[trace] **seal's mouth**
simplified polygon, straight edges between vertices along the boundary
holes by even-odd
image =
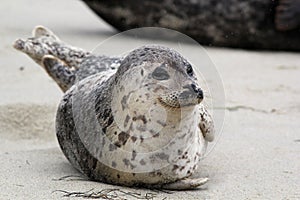
[[[186,90],[174,92],[170,93],[166,95],[161,95],[158,99],[159,103],[165,107],[172,108],[181,108],[185,107],[194,106],[200,103],[203,99],[203,93],[201,89],[195,89],[189,90],[191,89],[186,89]]]

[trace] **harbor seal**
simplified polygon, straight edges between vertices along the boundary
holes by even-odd
[[[24,40],[20,39],[14,43],[14,47],[30,56],[33,60],[44,67],[46,71],[60,87],[65,92],[58,108],[56,119],[56,133],[61,149],[71,164],[90,179],[107,183],[128,186],[137,186],[181,190],[195,188],[207,182],[209,178],[190,178],[197,168],[199,161],[205,152],[208,143],[214,140],[214,126],[212,118],[203,105],[203,92],[199,85],[191,64],[177,52],[169,48],[156,45],[143,46],[132,51],[124,57],[117,57],[99,56],[87,51],[67,45],[61,41],[49,30],[43,27],[37,27],[33,32],[33,37]]]

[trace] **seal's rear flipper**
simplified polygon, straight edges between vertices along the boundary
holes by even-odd
[[[279,0],[279,4],[276,9],[275,20],[276,29],[280,31],[287,31],[296,29],[300,27],[300,0]]]
[[[62,61],[50,55],[47,55],[42,58],[42,63],[44,67],[47,72],[54,80],[59,86],[62,90],[64,92],[70,88],[74,83],[76,78],[74,69],[72,69]]]
[[[19,39],[14,42],[13,47],[23,52],[29,56],[36,62],[40,65],[42,65],[42,58],[47,55],[51,55],[63,61],[67,65],[72,68],[79,68],[83,60],[87,57],[91,55],[91,53],[82,49],[78,48],[68,45],[63,42],[59,40],[57,36],[47,28],[40,26],[36,26],[32,32],[33,37],[25,39]]]
[[[33,29],[32,34],[32,36],[37,38],[40,37],[44,36],[52,38],[54,40],[59,41],[59,38],[51,31],[45,27],[41,26],[37,26]]]
[[[208,182],[209,179],[207,178],[193,178],[195,179],[190,178],[186,178],[181,180],[180,180],[173,183],[166,184],[162,186],[162,189],[175,190],[187,190],[194,189],[198,187],[203,185]]]

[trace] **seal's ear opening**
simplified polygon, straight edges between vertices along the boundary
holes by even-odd
[[[51,31],[45,27],[41,26],[37,26],[33,29],[32,34],[32,36],[36,38],[44,36],[52,38],[54,40],[59,41],[59,38]]]

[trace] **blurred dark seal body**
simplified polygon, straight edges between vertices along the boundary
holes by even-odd
[[[188,35],[202,44],[212,46],[219,46],[254,49],[285,50],[300,51],[300,31],[299,26],[293,27],[295,29],[290,30],[285,27],[282,27],[282,23],[291,24],[298,19],[298,15],[294,14],[293,11],[299,13],[300,7],[294,2],[298,0],[290,0],[290,5],[280,5],[282,9],[278,10],[277,8],[282,1],[262,0],[212,0],[208,1],[204,0],[146,0],[142,1],[126,0],[105,1],[99,0],[83,0],[95,13],[117,29],[122,31],[134,28],[151,26],[168,28],[176,30]],[[288,31],[278,30],[286,28]]]

